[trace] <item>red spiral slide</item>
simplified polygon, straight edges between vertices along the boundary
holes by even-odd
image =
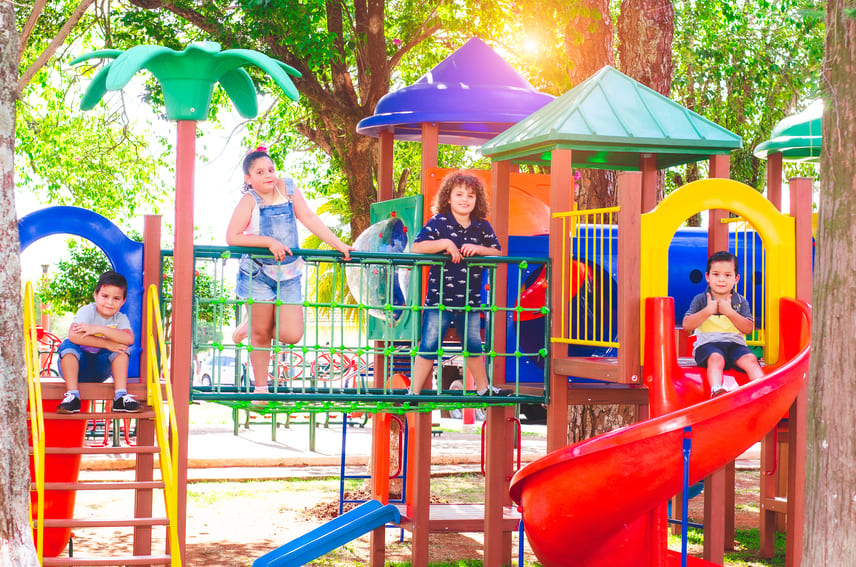
[[[665,503],[683,487],[683,458],[681,450],[685,427],[691,427],[690,483],[694,483],[732,461],[772,429],[787,412],[807,376],[809,361],[811,306],[795,299],[783,299],[780,304],[782,332],[779,365],[765,368],[765,378],[745,384],[726,395],[710,399],[699,368],[678,366],[674,345],[674,319],[672,298],[649,298],[646,304],[646,382],[650,391],[652,419],[558,450],[521,469],[511,481],[511,497],[521,505],[527,536],[535,553],[544,566],[607,567],[642,567],[680,565],[680,555],[667,551]],[[690,558],[689,565],[713,565],[705,561]]]

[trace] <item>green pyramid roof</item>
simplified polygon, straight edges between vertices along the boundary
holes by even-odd
[[[519,163],[549,164],[551,149],[572,149],[574,166],[620,170],[638,170],[641,154],[656,155],[658,169],[706,159],[709,155],[726,154],[742,147],[742,139],[737,135],[676,103],[609,66],[606,66],[585,81],[481,146],[481,153],[495,161],[508,160]]]

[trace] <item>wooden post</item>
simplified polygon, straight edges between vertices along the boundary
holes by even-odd
[[[508,244],[510,209],[510,162],[506,161],[492,162],[490,216],[495,231],[504,255],[508,255]],[[505,311],[498,310],[493,317],[493,345],[487,345],[486,351],[506,352],[506,340],[507,330],[506,325],[508,317]],[[497,264],[496,272],[491,282],[494,294],[494,305],[501,307],[507,306],[507,298],[508,264]],[[496,357],[492,360],[485,360],[485,365],[491,364],[493,369],[492,378],[494,384],[506,382],[506,357]]]
[[[485,432],[486,436],[485,457],[485,469],[486,473],[485,484],[484,533],[484,565],[506,565],[505,560],[506,551],[510,553],[510,549],[506,550],[503,544],[503,508],[508,487],[508,482],[505,477],[506,469],[506,462],[509,458],[506,441],[507,427],[505,407],[494,406],[486,408]]]
[[[141,332],[143,337],[149,336],[147,295],[149,287],[153,285],[158,289],[161,279],[160,250],[161,226],[161,215],[145,215],[143,241],[144,246],[143,265],[143,306]],[[133,555],[151,555],[152,547],[152,526],[136,526],[134,530],[133,543]],[[135,478],[137,482],[153,481],[154,455],[149,453],[137,454]],[[136,493],[134,517],[153,517],[153,491],[139,489]],[[137,443],[142,446],[155,445],[155,428],[153,420],[137,420]],[[146,340],[141,340],[142,349],[140,364],[140,379],[144,384],[148,374],[148,346]]]
[[[618,200],[620,208],[618,215],[619,231],[621,236],[618,241],[618,317],[617,324],[620,347],[618,351],[618,378],[621,383],[641,384],[641,347],[639,338],[641,334],[641,300],[640,278],[641,272],[640,257],[641,235],[641,174],[634,172],[620,173],[618,180]]]
[[[768,155],[766,170],[767,190],[767,199],[781,212],[782,204],[782,154],[779,152]]]
[[[373,416],[372,435],[371,470],[372,498],[377,500],[386,505],[389,501],[390,441],[390,414],[378,413]],[[370,566],[375,567],[383,567],[385,563],[385,542],[386,528],[382,526],[372,531],[370,535]]]
[[[380,500],[384,504],[388,503],[389,487],[390,416],[386,414],[375,414],[372,419],[371,485],[373,498]],[[392,199],[394,194],[393,179],[393,148],[394,136],[391,131],[384,131],[379,134],[378,153],[379,166],[378,181],[378,202]],[[385,560],[385,526],[372,531],[370,535],[370,566],[375,567],[383,567]],[[374,361],[373,388],[383,388],[386,382],[386,360],[384,354],[375,354]],[[375,345],[377,352],[383,351],[383,343],[379,341]]]
[[[414,567],[424,567],[428,566],[429,540],[430,502],[431,446],[431,430],[432,416],[430,412],[415,412],[415,427],[411,442],[415,444],[414,459],[414,473],[412,478],[413,490],[413,503],[408,505],[408,515],[413,519],[412,538],[412,553],[411,562]]]
[[[421,176],[422,182],[421,193],[425,195],[425,181],[427,178],[427,169],[438,167],[439,128],[437,123],[422,123],[421,158]]]
[[[704,559],[721,564],[726,544],[726,539],[733,539],[733,535],[727,538],[726,531],[726,513],[733,514],[733,507],[730,512],[726,510],[726,494],[728,483],[728,477],[725,466],[709,476],[705,481],[704,498],[705,522]],[[720,222],[727,217],[728,211],[716,209],[709,211],[708,242],[708,255],[721,250],[728,250],[728,225]],[[710,157],[709,178],[721,178],[725,179],[729,177],[730,161],[730,155],[714,155]]]
[[[724,525],[725,521],[725,495],[727,479],[725,466],[706,477],[704,487],[704,522],[705,528],[703,550],[703,559],[719,565],[723,564],[725,541]]]
[[[377,201],[380,202],[392,199],[394,195],[393,166],[393,150],[394,136],[393,131],[380,131],[378,145],[378,161],[379,165],[378,178],[378,194]]]
[[[728,226],[720,221],[727,218],[728,212],[719,209],[709,211],[708,234],[708,255],[712,255],[715,251],[728,250]],[[709,178],[720,178],[727,179],[729,176],[730,158],[728,155],[715,155],[710,157]]]
[[[561,280],[562,268],[567,265],[569,254],[569,236],[564,228],[563,219],[550,218],[549,254],[552,264],[554,284],[551,288],[551,337],[559,337],[563,335],[563,325],[569,325],[569,311],[566,304],[566,298],[570,297],[570,278],[564,278],[563,285],[554,285]],[[557,450],[568,444],[568,389],[567,376],[556,372],[555,360],[567,358],[567,347],[561,343],[550,347],[553,362],[549,378],[550,398],[547,411],[547,453]],[[551,168],[550,211],[554,214],[573,210],[574,186],[572,167],[572,150],[554,148],[552,152]]]
[[[389,452],[390,448],[389,435],[389,425],[390,419],[388,414],[375,414],[372,418],[371,480],[373,497],[379,499],[384,504],[388,503],[389,487]],[[370,567],[383,567],[385,560],[385,528],[381,527],[371,532],[370,539]],[[376,341],[374,345],[376,353],[374,357],[372,388],[383,388],[386,382],[386,360],[383,352],[383,341]]]
[[[787,543],[786,558],[786,567],[800,567],[803,546],[805,498],[805,474],[807,433],[808,393],[808,380],[806,380],[789,412],[788,438],[789,442],[788,461]],[[796,298],[810,302],[812,297],[812,181],[807,178],[795,178],[790,181],[790,214],[795,217],[796,247]]]
[[[658,172],[656,155],[652,154],[640,154],[640,170],[642,174],[641,189],[641,212],[645,213],[649,212],[655,208],[657,204],[657,182]]]

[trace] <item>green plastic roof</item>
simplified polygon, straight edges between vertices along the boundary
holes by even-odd
[[[642,154],[655,155],[659,169],[706,159],[709,155],[726,154],[743,146],[739,136],[687,109],[609,66],[605,67],[569,91],[481,146],[481,153],[495,161],[508,160],[518,163],[549,164],[552,149],[573,149],[573,167],[582,167],[621,170],[638,170]]]
[[[805,162],[813,162],[818,160],[822,144],[822,135],[821,128],[823,109],[823,102],[819,100],[812,103],[803,111],[783,119],[771,131],[770,139],[756,146],[753,153],[758,159],[767,159],[769,154],[781,153],[784,161]]]

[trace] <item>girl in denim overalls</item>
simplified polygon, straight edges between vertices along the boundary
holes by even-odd
[[[237,281],[237,296],[242,299],[253,298],[249,320],[253,323],[248,335],[253,349],[250,354],[256,393],[266,393],[270,356],[269,349],[276,332],[280,343],[295,344],[303,337],[302,281],[303,260],[292,255],[291,248],[298,247],[297,220],[323,241],[342,253],[347,261],[352,248],[341,241],[310,208],[304,197],[290,178],[279,178],[273,163],[265,148],[258,148],[247,155],[243,161],[244,193],[234,211],[228,227],[226,239],[229,246],[268,248],[274,258],[242,256]],[[283,302],[279,307],[279,324],[276,330],[276,308],[273,302],[278,299]]]

